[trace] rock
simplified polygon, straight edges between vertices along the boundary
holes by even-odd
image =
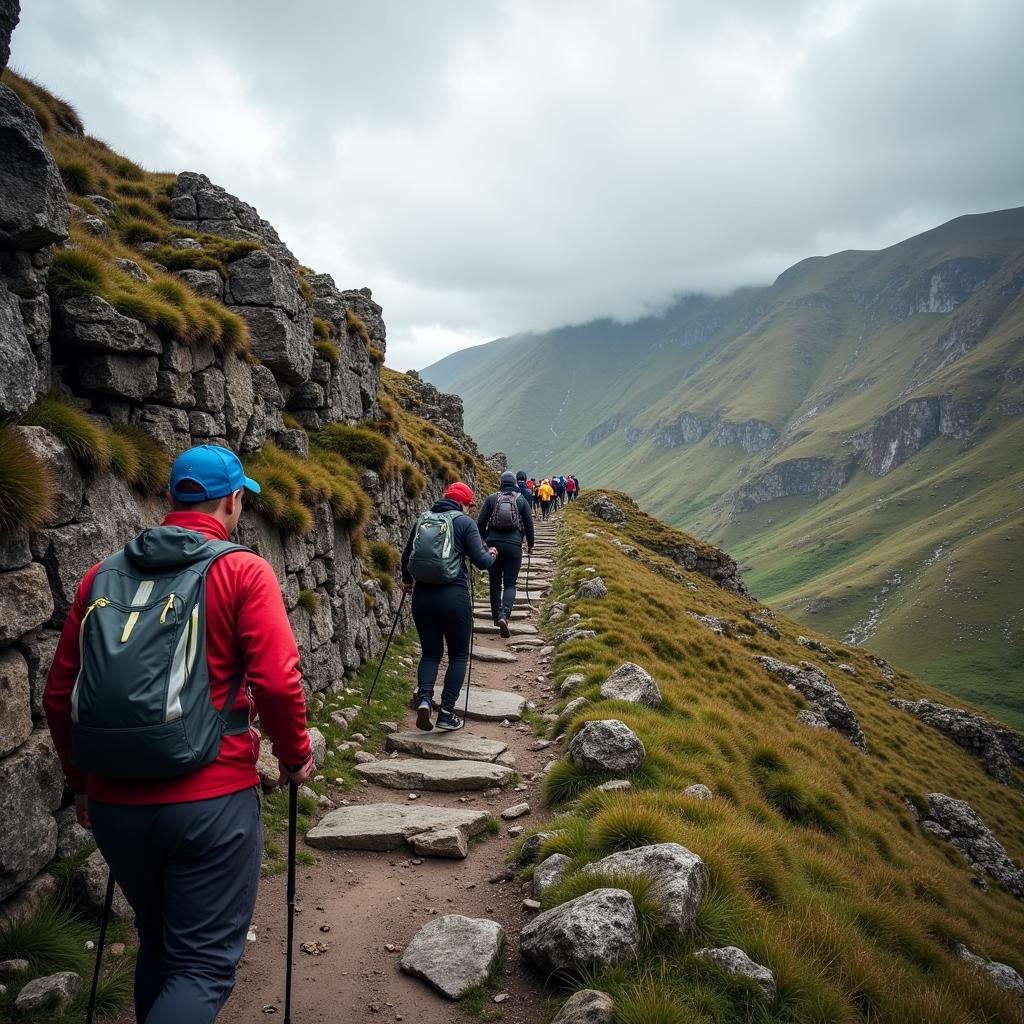
[[[566,643],[578,640],[594,639],[597,635],[595,630],[583,629],[574,626],[558,634],[553,639],[554,646],[560,646]]]
[[[32,734],[31,696],[27,663],[21,653],[13,649],[0,649],[0,758],[17,749]]]
[[[705,801],[713,799],[712,791],[705,785],[700,783],[696,783],[688,786],[683,789],[683,795],[689,796],[698,800]]]
[[[353,760],[356,765],[367,765],[378,762],[374,754],[364,751],[357,751],[353,756]],[[394,788],[411,788],[410,786],[402,785]],[[376,781],[371,778],[370,781]]]
[[[571,862],[570,858],[563,854],[556,853],[549,856],[535,867],[533,878],[533,892],[536,897],[542,895],[545,890],[562,881]]]
[[[541,846],[548,840],[557,836],[564,834],[564,830],[534,832],[524,840],[521,846],[518,860],[524,864],[532,863],[538,856]]]
[[[458,999],[475,986],[482,985],[489,977],[501,953],[504,942],[504,930],[497,922],[485,919],[474,919],[459,915],[447,915],[427,922],[408,944],[400,960],[401,969],[409,975],[425,980],[435,989],[451,999]]]
[[[226,300],[231,305],[274,307],[283,310],[291,317],[295,317],[302,301],[293,271],[261,248],[230,264]]]
[[[32,405],[36,398],[39,382],[39,371],[26,329],[18,298],[0,280],[0,364],[4,371],[0,379],[0,414],[11,417],[19,417]],[[0,124],[2,124],[2,93],[0,93]],[[0,167],[4,160],[0,156]]]
[[[591,514],[609,523],[618,524],[625,523],[627,518],[625,513],[607,496],[599,494],[592,497],[589,504],[589,510]]]
[[[573,994],[564,1004],[552,1020],[551,1024],[614,1024],[614,1002],[606,993],[591,989],[583,989]]]
[[[883,677],[885,681],[890,683],[894,681],[895,677],[895,672],[886,660],[876,655],[870,655],[869,660]]]
[[[260,751],[256,766],[260,779],[261,785],[266,789],[273,789],[277,787],[280,776],[280,765],[278,760],[271,751],[270,742],[263,742],[260,747]]]
[[[437,828],[412,836],[408,841],[410,847],[417,855],[433,857],[464,858],[468,856],[469,849],[467,837],[463,831],[458,828]]]
[[[248,323],[250,330],[250,343],[253,353],[281,379],[291,384],[300,385],[310,378],[314,358],[312,325],[307,313],[292,320],[283,310],[262,306],[240,306],[235,309]]]
[[[48,1009],[58,1016],[63,1016],[83,987],[83,979],[75,972],[61,972],[48,976],[34,979],[22,988],[14,1003],[15,1010],[21,1013],[28,1013],[39,1010]]]
[[[59,806],[63,788],[63,772],[49,736],[44,729],[34,731],[26,741],[0,762],[0,793],[4,793],[4,810],[0,818],[0,900],[5,899],[37,874],[53,856],[56,850],[57,826],[52,814]]]
[[[34,562],[23,568],[10,572],[0,573],[0,646],[10,643],[49,620],[54,610],[53,600],[45,570],[41,564]]]
[[[559,717],[568,719],[573,717],[590,704],[590,701],[584,697],[578,697],[566,703],[562,709]]]
[[[640,945],[639,924],[632,896],[622,889],[603,888],[592,891],[540,914],[526,925],[520,934],[520,949],[523,955],[546,975],[583,968],[602,968],[626,961],[635,955]]]
[[[93,843],[94,841],[91,833],[78,824],[75,813],[74,807],[69,806],[61,810],[55,816],[58,828],[58,836],[55,857],[59,860],[72,855]]]
[[[594,576],[593,578],[582,581],[577,589],[576,594],[576,599],[601,599],[607,597],[609,593],[608,589],[602,578],[598,576]]]
[[[708,947],[697,951],[694,956],[713,964],[727,973],[750,978],[758,985],[769,1003],[774,1003],[776,998],[776,985],[774,976],[769,969],[755,962],[740,948],[732,946],[713,949]]]
[[[918,718],[926,724],[945,734],[984,762],[988,774],[1007,785],[1013,785],[1011,760],[994,725],[981,716],[928,700],[911,701],[895,698],[890,700],[890,704]]]
[[[0,927],[6,926],[21,919],[34,916],[44,906],[54,901],[58,895],[58,882],[52,874],[44,873],[36,876],[23,886],[13,895],[0,903]]]
[[[118,355],[161,355],[163,345],[156,333],[138,320],[121,314],[101,296],[83,296],[57,300],[55,305],[62,341],[71,346]]]
[[[603,783],[595,788],[601,792],[620,792],[632,789],[632,784],[629,780],[621,779],[616,779]]]
[[[823,660],[832,663],[836,661],[836,657],[832,650],[824,642],[801,635],[797,637],[797,643],[820,654]]]
[[[108,866],[99,850],[95,850],[81,865],[75,875],[75,881],[87,906],[95,912],[103,912],[109,875]],[[132,914],[131,908],[119,885],[115,884],[112,912],[117,918],[129,918]]]
[[[601,694],[605,699],[618,700],[645,705],[653,708],[660,707],[663,702],[662,696],[655,680],[645,669],[635,663],[626,662],[606,679],[601,688]]]
[[[955,950],[959,959],[973,967],[989,974],[995,984],[999,987],[1018,996],[1024,996],[1024,978],[1013,968],[1001,962],[987,960],[973,953],[963,943],[957,943]]]
[[[111,261],[136,281],[140,283],[149,283],[151,280],[150,276],[133,260],[125,258],[116,258]],[[111,204],[111,213],[107,216],[113,216],[113,204]],[[99,197],[94,197],[93,202]]]
[[[700,903],[707,889],[708,874],[701,858],[677,843],[662,843],[618,852],[590,864],[583,869],[588,874],[598,873],[645,876],[653,880],[651,895],[660,905],[662,925],[684,934],[692,930]]]
[[[586,677],[581,673],[575,672],[568,675],[559,687],[559,695],[566,696],[579,686],[586,682]]]
[[[320,730],[314,726],[307,729],[312,750],[312,754],[314,765],[318,768],[322,766],[326,757],[327,748],[326,739]]]
[[[421,833],[437,829],[457,828],[469,837],[480,834],[487,826],[489,815],[486,811],[452,809],[418,804],[414,806],[402,804],[368,804],[359,806],[341,807],[329,813],[307,833],[306,840],[312,847],[327,849],[356,849],[386,851],[398,848],[406,840]]]
[[[98,353],[82,355],[76,362],[79,384],[86,390],[123,399],[141,401],[154,394],[158,386],[158,360],[155,356],[139,357],[131,355],[121,355]]]
[[[974,870],[988,875],[1005,886],[1016,898],[1024,900],[1024,871],[1013,863],[1003,847],[969,804],[941,793],[930,793],[928,797],[928,814],[919,818],[922,827],[933,834],[953,844]]]
[[[840,733],[861,751],[867,751],[865,737],[855,714],[838,691],[819,668],[808,662],[802,662],[800,669],[764,655],[757,655],[754,659],[770,674],[781,679],[803,695],[808,701],[812,710],[825,719],[830,728]]]
[[[531,813],[531,808],[529,802],[522,802],[509,807],[501,812],[501,817],[506,820],[513,820]]]
[[[8,86],[0,84],[0,135],[3,139],[0,155],[0,246],[7,249],[35,250],[67,238],[70,214],[66,192],[55,161],[44,142],[37,118]]]
[[[10,959],[0,962],[0,978],[5,979],[9,979],[20,973],[27,971],[31,968],[30,961],[23,959]]]
[[[477,686],[470,687],[467,718],[487,721],[520,720],[526,708],[526,698],[520,694],[508,691],[492,690]],[[434,707],[440,708],[442,687],[438,686],[434,692]],[[465,706],[464,698],[460,698],[458,709],[461,715]]]
[[[457,792],[465,790],[480,790],[503,785],[511,779],[514,773],[511,768],[489,762],[469,760],[416,759],[396,759],[356,765],[355,774],[371,782],[394,789],[416,789],[440,792]]]
[[[474,659],[482,662],[510,664],[518,661],[515,655],[503,650],[493,648],[489,648],[474,644],[472,650],[472,655]]]
[[[644,745],[636,734],[621,721],[612,719],[587,722],[574,737],[569,746],[568,756],[573,763],[588,772],[620,771],[635,771],[642,767],[646,756]]]
[[[11,37],[18,22],[20,13],[19,9],[20,5],[19,0],[0,0],[0,73],[6,68],[10,55],[10,43]]]

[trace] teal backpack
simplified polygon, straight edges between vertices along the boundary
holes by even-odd
[[[455,546],[454,527],[455,520],[464,513],[457,511],[434,512],[428,511],[418,516],[408,566],[409,572],[416,581],[434,584],[448,584],[458,579],[462,566],[462,552]]]
[[[80,669],[71,697],[72,759],[76,765],[104,778],[161,779],[189,774],[216,759],[223,735],[244,733],[249,727],[248,709],[231,710],[244,678],[236,679],[221,710],[211,700],[206,652],[205,585],[207,570],[227,552],[250,549],[172,525],[143,530],[121,551],[106,559],[97,571],[79,629]]]

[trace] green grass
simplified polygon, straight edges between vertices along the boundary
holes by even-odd
[[[52,514],[55,497],[53,479],[47,467],[37,459],[23,439],[11,426],[0,422],[0,536],[22,530],[33,530],[45,525]]]
[[[299,592],[298,602],[301,607],[305,608],[311,612],[315,612],[319,606],[320,600],[318,595],[315,591],[304,589]]]
[[[386,476],[392,475],[396,467],[397,455],[394,445],[386,438],[370,427],[337,423],[326,426],[315,435],[312,442],[319,448],[342,456],[354,464],[374,470]]]
[[[103,472],[110,468],[112,459],[110,443],[110,432],[96,423],[85,413],[69,404],[54,393],[38,400],[22,417],[22,424],[44,427],[66,444],[77,461],[85,467]]]

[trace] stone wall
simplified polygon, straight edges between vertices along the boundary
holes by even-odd
[[[171,197],[173,222],[187,234],[171,244],[190,247],[189,231],[258,242],[261,248],[229,264],[226,281],[216,270],[183,270],[178,273],[196,292],[223,303],[247,321],[257,364],[211,346],[166,340],[96,296],[51,301],[45,289],[53,244],[67,244],[69,212],[65,191],[34,116],[9,88],[0,84],[0,355],[0,419],[13,421],[52,386],[101,426],[139,425],[172,456],[197,443],[223,444],[241,453],[256,452],[268,440],[295,454],[308,455],[308,434],[285,423],[286,412],[308,429],[379,416],[380,358],[386,348],[386,325],[369,289],[340,290],[328,274],[306,274],[271,225],[253,208],[195,172],[178,175]],[[44,528],[0,536],[0,807],[0,903],[24,902],[24,888],[56,854],[57,832],[54,815],[63,800],[61,768],[46,731],[40,698],[62,624],[84,572],[165,514],[164,502],[142,496],[117,476],[81,467],[65,444],[42,427],[17,427],[52,473],[58,490],[54,515]],[[306,537],[283,531],[252,511],[245,513],[237,537],[269,560],[278,576],[302,658],[303,681],[310,692],[335,689],[363,662],[377,655],[397,604],[398,590],[390,593],[364,571],[357,541],[323,503],[314,510],[314,530]],[[416,500],[407,497],[402,480],[364,471],[360,482],[373,502],[365,537],[400,545],[417,511],[439,496],[446,482],[421,464],[428,486]],[[463,451],[480,455],[463,430],[461,401],[413,381],[412,411],[434,421]],[[323,358],[314,347],[313,316],[331,323],[339,359]],[[0,0],[0,26],[16,22],[17,6]],[[89,197],[99,210],[115,213],[117,197]],[[315,612],[298,603],[302,589],[319,595]],[[351,329],[351,313],[365,324],[369,340]],[[146,273],[136,264],[121,267],[138,276]]]

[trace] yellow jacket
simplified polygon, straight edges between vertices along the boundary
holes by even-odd
[[[545,482],[539,486],[538,491],[541,501],[546,502],[551,501],[554,493],[553,489],[549,483]]]

